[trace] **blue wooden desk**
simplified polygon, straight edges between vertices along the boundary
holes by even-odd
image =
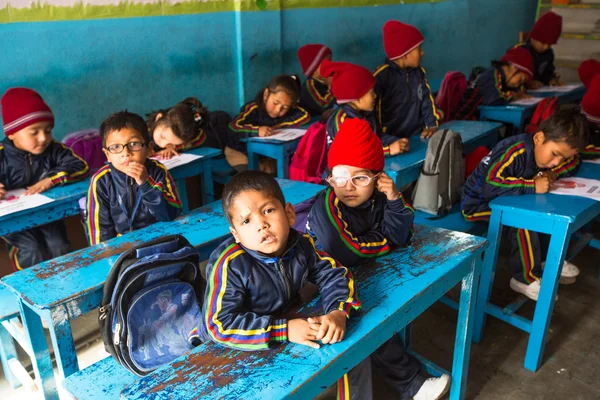
[[[410,138],[410,152],[386,158],[384,170],[396,183],[397,187],[400,188],[410,183],[417,181],[424,163],[427,147],[427,140],[423,140],[418,136]],[[460,134],[463,141],[465,153],[469,153],[479,146],[487,146],[491,148],[498,142],[500,130],[502,124],[494,122],[470,121],[451,121],[440,126],[440,129],[450,129]]]
[[[277,163],[277,172],[276,176],[279,178],[289,178],[289,171],[290,157],[295,151],[301,138],[301,137],[294,140],[285,142],[277,140],[252,138],[242,139],[247,144],[248,166],[249,170],[259,170],[259,156],[265,156],[275,159]]]
[[[399,249],[353,271],[363,307],[361,311],[349,320],[344,340],[337,344],[324,346],[318,350],[291,343],[283,344],[270,351],[248,352],[226,349],[211,343],[205,343],[179,359],[147,376],[140,379],[128,373],[109,358],[68,378],[63,385],[73,397],[81,400],[116,398],[125,386],[130,385],[120,394],[123,399],[168,399],[172,400],[196,398],[219,399],[312,399],[371,353],[396,332],[400,331],[453,287],[462,281],[462,287],[452,370],[452,385],[450,398],[454,400],[464,398],[470,350],[469,343],[474,294],[477,288],[480,259],[487,244],[484,239],[460,233],[416,225],[412,247]],[[320,315],[321,306],[317,300],[300,309],[300,316]],[[443,371],[437,366],[433,374],[439,375]],[[425,367],[433,367],[430,362]]]
[[[558,98],[558,105],[582,101],[581,100],[586,91],[585,87],[581,84],[579,87],[571,91],[567,92],[552,91],[538,92],[529,92],[532,96],[537,97],[543,97],[543,98],[555,96]]]
[[[572,234],[595,218],[600,214],[600,202],[580,197],[549,194],[499,197],[490,203],[492,213],[487,237],[491,245],[485,255],[478,298],[473,339],[478,342],[482,339],[486,314],[496,317],[530,334],[524,365],[529,371],[535,371],[541,366],[546,338],[551,318],[563,263]],[[547,234],[551,236],[539,297],[535,309],[533,322],[514,313],[524,302],[524,295],[515,303],[503,308],[489,302],[497,260],[503,225]],[[600,175],[600,165],[584,163],[576,176],[599,179]]]
[[[32,361],[36,376],[41,381],[44,395],[48,399],[56,399],[57,395],[52,366],[40,318],[47,320],[59,372],[64,378],[79,370],[69,321],[98,307],[102,298],[103,285],[112,265],[123,251],[131,247],[164,235],[183,234],[194,246],[199,247],[203,259],[207,259],[210,253],[229,233],[229,227],[223,214],[220,201],[209,205],[197,209],[171,222],[160,222],[123,236],[115,238],[95,246],[80,250],[4,277],[1,282],[17,295],[21,315],[27,338],[35,356]],[[301,182],[287,181],[279,181],[287,201],[297,204],[313,196],[324,187]]]
[[[531,118],[537,105],[529,105],[525,106],[519,105],[509,105],[505,106],[479,106],[480,116],[480,120],[485,121],[497,121],[507,123],[513,125],[514,129],[513,135],[515,135],[523,132],[524,130],[526,120]]]

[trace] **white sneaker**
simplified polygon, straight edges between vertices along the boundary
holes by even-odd
[[[532,283],[528,285],[518,281],[514,278],[511,278],[510,283],[510,288],[514,291],[520,293],[524,295],[532,300],[537,301],[539,296],[539,292],[541,287],[540,282],[536,280]]]
[[[424,382],[420,389],[417,393],[413,398],[413,400],[438,400],[447,393],[450,387],[451,379],[450,375],[443,374],[442,376],[429,378]]]
[[[580,270],[573,264],[566,260],[565,260],[563,264],[563,266],[561,274],[561,278],[573,278],[577,277],[580,273]],[[543,261],[541,265],[543,269],[544,268],[546,263],[544,262]]]

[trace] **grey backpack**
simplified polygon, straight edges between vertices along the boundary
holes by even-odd
[[[412,203],[414,208],[430,214],[442,216],[447,214],[454,203],[460,200],[462,188],[464,183],[464,162],[462,138],[459,134],[448,129],[444,129],[436,132],[429,140],[424,164],[412,196]]]

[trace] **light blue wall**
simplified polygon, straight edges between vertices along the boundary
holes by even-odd
[[[97,126],[111,112],[126,108],[137,113],[146,113],[154,109],[168,106],[190,95],[198,96],[210,109],[223,109],[233,114],[238,108],[240,95],[249,100],[274,75],[281,72],[301,72],[295,56],[298,46],[312,42],[327,43],[333,50],[335,59],[359,63],[371,69],[384,61],[381,28],[386,19],[398,19],[418,26],[426,37],[424,63],[431,79],[441,78],[446,71],[457,69],[467,72],[475,65],[486,65],[493,57],[500,57],[507,48],[516,42],[519,30],[529,30],[535,14],[536,0],[449,0],[442,3],[370,7],[303,9],[242,13],[238,15],[230,12],[177,16],[85,21],[6,24],[0,26],[3,55],[0,65],[0,92],[14,86],[26,86],[39,91],[56,114],[55,137],[60,139],[68,132]],[[243,76],[243,82],[238,84],[238,76]]]

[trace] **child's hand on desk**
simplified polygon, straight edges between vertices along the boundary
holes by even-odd
[[[6,195],[7,191],[2,183],[0,183],[0,200],[2,200]]]
[[[288,340],[291,342],[303,345],[317,349],[321,346],[316,341],[317,333],[319,332],[320,324],[316,323],[311,323],[304,319],[298,318],[296,319],[288,320]]]
[[[560,81],[560,79],[559,78],[555,78],[550,81],[550,86],[564,86],[565,84],[564,82]]]
[[[551,184],[551,182],[548,176],[544,175],[540,175],[538,174],[534,179],[535,186],[535,190],[536,194],[542,194],[546,193],[550,190]]]
[[[545,85],[541,82],[536,80],[533,80],[527,84],[528,88],[531,89],[538,89],[544,86]]]
[[[148,174],[146,169],[144,165],[136,162],[130,162],[128,166],[127,175],[135,180],[138,185],[142,185],[148,178]]]
[[[391,156],[396,155],[401,153],[408,152],[410,149],[410,143],[408,139],[406,138],[402,138],[398,140],[389,145],[390,153]]]
[[[523,90],[518,92],[517,92],[513,95],[512,100],[515,100],[526,99],[533,97],[525,91]]]
[[[557,173],[551,170],[546,170],[542,172],[543,175],[547,177],[550,181],[550,186],[551,184],[552,186],[557,179]]]
[[[339,310],[334,310],[328,314],[321,316],[308,318],[308,323],[317,323],[321,325],[317,334],[316,339],[319,340],[324,344],[333,344],[341,341],[344,337],[346,326],[346,314]]]
[[[45,178],[33,185],[28,187],[25,193],[23,194],[28,195],[38,194],[49,190],[53,186],[52,182],[49,178]]]
[[[434,128],[426,128],[422,131],[421,138],[422,139],[427,139],[431,137],[438,129],[437,127],[432,127]]]
[[[267,137],[273,135],[273,131],[271,127],[265,126],[260,126],[258,132],[259,137]]]
[[[401,196],[393,180],[383,171],[377,178],[377,188],[380,192],[384,193],[389,201],[394,201],[396,200]]]
[[[178,156],[179,154],[175,149],[175,147],[171,145],[164,149],[155,153],[154,155],[160,159],[168,160],[175,156]]]

